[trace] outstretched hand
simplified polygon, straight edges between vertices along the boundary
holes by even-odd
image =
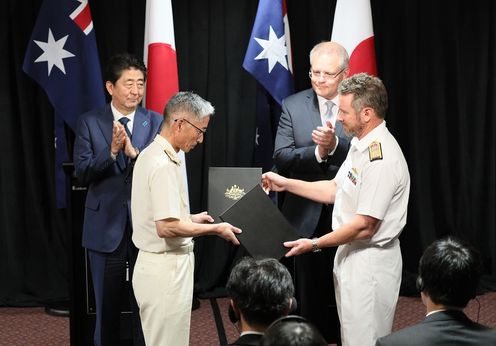
[[[236,238],[235,234],[238,234],[242,232],[239,228],[235,227],[228,223],[227,224],[226,222],[217,224],[216,223],[218,232],[217,235],[226,240],[229,241],[235,245],[239,245],[240,244],[238,239]]]
[[[265,192],[267,193],[270,191],[284,191],[288,179],[277,174],[273,172],[267,172],[262,175],[262,186]]]
[[[207,211],[202,212],[197,214],[192,214],[191,216],[191,220],[196,223],[213,223],[214,221],[213,217],[208,214]]]
[[[301,238],[294,241],[287,241],[283,243],[284,246],[291,249],[285,255],[285,257],[290,257],[302,254],[308,252],[312,251],[312,244],[310,239],[305,238]]]

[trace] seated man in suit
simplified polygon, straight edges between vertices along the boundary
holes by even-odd
[[[244,257],[233,267],[226,286],[230,299],[229,316],[232,322],[237,324],[237,328],[241,333],[240,338],[230,345],[258,345],[264,332],[270,324],[279,318],[288,314],[295,307],[294,288],[291,276],[287,268],[275,259],[260,259],[256,260],[250,257]]]
[[[452,238],[437,240],[426,249],[419,262],[419,274],[417,282],[417,287],[421,294],[422,301],[426,307],[427,313],[426,318],[419,324],[401,330],[384,337],[378,339],[376,345],[382,346],[399,345],[403,346],[416,345],[496,345],[496,331],[488,328],[470,320],[463,311],[470,299],[475,298],[480,274],[480,260],[479,255],[475,250]]]

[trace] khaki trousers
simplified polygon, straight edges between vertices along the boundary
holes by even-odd
[[[189,346],[191,311],[193,288],[194,262],[193,243],[187,246],[174,251],[162,253],[152,253],[139,250],[133,277],[133,288],[140,311],[140,315],[146,346]]]

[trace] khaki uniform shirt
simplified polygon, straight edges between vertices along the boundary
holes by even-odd
[[[137,248],[144,251],[158,253],[176,249],[191,243],[191,237],[160,238],[157,233],[155,221],[171,218],[191,222],[187,197],[186,185],[181,170],[181,160],[169,142],[158,134],[152,143],[139,155],[134,168],[131,201],[131,205],[133,228],[133,234],[132,239]]]

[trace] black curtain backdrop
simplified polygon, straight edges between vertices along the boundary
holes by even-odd
[[[496,195],[495,153],[496,111],[495,91],[496,75],[496,6],[493,1],[461,1],[441,2],[421,0],[371,0],[379,74],[389,91],[390,107],[386,120],[389,128],[400,144],[408,162],[412,181],[407,225],[401,237],[406,283],[416,272],[417,262],[424,248],[435,239],[451,234],[468,240],[482,252],[488,284],[496,277],[495,199]],[[67,210],[55,209],[53,111],[43,90],[21,70],[24,53],[42,0],[7,0],[0,14],[0,42],[3,48],[0,57],[3,70],[0,74],[0,137],[2,142],[0,173],[0,305],[26,305],[41,304],[67,297],[70,248]],[[241,67],[258,4],[257,0],[172,0],[180,83],[181,90],[193,90],[214,103],[216,111],[204,143],[187,156],[191,208],[194,213],[207,208],[207,175],[209,166],[251,166],[254,156],[256,81]],[[142,56],[146,1],[114,0],[90,1],[102,67],[110,55],[124,50]],[[336,0],[317,0],[305,1],[287,0],[291,33],[296,91],[308,88],[308,53],[313,45],[330,37]],[[215,252],[198,259],[205,262],[218,256]]]

